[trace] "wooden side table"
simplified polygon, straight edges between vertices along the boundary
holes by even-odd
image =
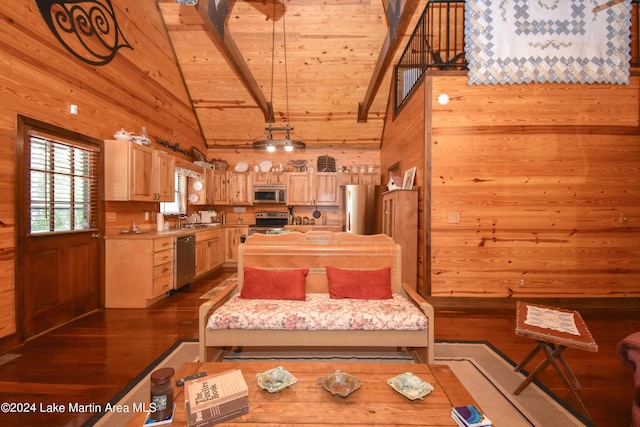
[[[525,379],[514,392],[516,396],[523,390],[549,365],[553,366],[579,405],[586,416],[591,417],[575,390],[581,387],[577,379],[562,356],[562,352],[568,347],[597,353],[598,347],[584,321],[577,311],[563,309],[528,303],[520,301],[517,303],[516,322],[516,335],[533,339],[537,341],[537,345],[514,370],[517,372],[522,371],[525,365],[542,349],[546,357]]]

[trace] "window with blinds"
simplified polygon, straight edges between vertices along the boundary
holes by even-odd
[[[86,230],[98,227],[98,204],[99,200],[98,187],[98,166],[99,156],[98,149],[87,144],[62,141],[45,136],[32,131],[29,136],[29,202],[27,223],[31,225],[29,232],[33,234]]]
[[[160,212],[164,214],[177,215],[186,215],[187,209],[187,176],[178,169],[175,174],[174,197],[174,202],[164,202],[160,203]]]

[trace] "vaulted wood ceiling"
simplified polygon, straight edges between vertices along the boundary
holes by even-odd
[[[310,147],[363,148],[379,148],[386,114],[393,68],[407,41],[406,33],[411,33],[427,0],[275,0],[275,32],[273,22],[274,0],[200,0],[197,6],[178,5],[174,0],[157,0],[208,148],[227,148],[250,146],[253,140],[265,138],[270,112],[273,111],[274,126],[285,126],[288,120],[293,129],[292,138],[304,141]],[[286,73],[283,37],[283,22],[286,30]],[[390,22],[398,31],[389,30]]]

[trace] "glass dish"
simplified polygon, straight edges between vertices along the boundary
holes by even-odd
[[[324,388],[324,389],[333,394],[337,394],[343,397],[347,397],[347,396],[361,387],[362,383],[358,378],[340,370],[337,370],[323,378],[319,376],[318,381]]]
[[[432,391],[434,390],[434,387],[429,383],[416,376],[416,375],[410,372],[406,372],[395,377],[388,379],[387,382],[394,390],[411,400],[422,399]]]
[[[297,383],[297,378],[281,366],[277,367],[261,373],[256,374],[258,384],[261,388],[273,393],[278,392],[291,385]]]

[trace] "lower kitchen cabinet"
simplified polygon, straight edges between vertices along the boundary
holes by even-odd
[[[196,239],[195,274],[196,278],[201,276],[221,266],[224,262],[224,238],[222,229],[217,228],[212,230],[198,231],[196,234]]]
[[[143,238],[139,237],[125,238],[106,238],[105,243],[105,308],[143,308],[147,307],[164,297],[167,292],[173,289],[174,279],[174,237]]]
[[[248,226],[229,226],[227,225],[225,229],[225,248],[224,263],[237,263],[238,259],[238,247],[242,240],[243,236],[248,236]]]

